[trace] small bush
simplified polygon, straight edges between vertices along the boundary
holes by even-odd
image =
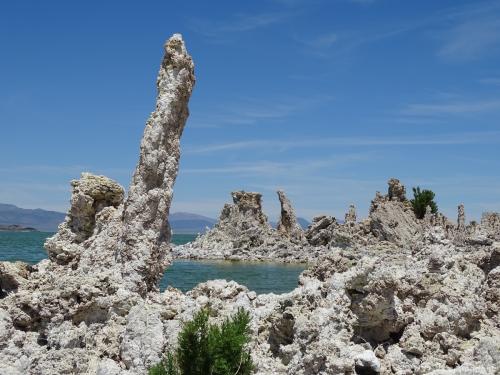
[[[175,355],[168,353],[162,362],[150,368],[149,375],[247,375],[252,372],[253,366],[250,354],[244,347],[249,341],[249,330],[250,316],[245,310],[241,309],[230,319],[226,319],[221,326],[208,324],[209,311],[205,309],[197,313],[192,321],[186,323],[178,338],[179,343]]]
[[[426,207],[429,206],[431,207],[431,213],[438,213],[438,206],[434,201],[435,193],[430,190],[425,189],[421,191],[419,187],[414,187],[413,190],[414,195],[414,199],[411,199],[410,201],[413,207],[413,210],[417,218],[420,219],[424,218],[426,211]]]

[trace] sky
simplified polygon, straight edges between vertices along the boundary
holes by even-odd
[[[0,202],[16,204],[21,207],[66,211],[69,205],[70,181],[85,171],[106,175],[127,187],[136,164],[144,125],[155,104],[155,82],[165,40],[174,33],[181,33],[194,60],[197,80],[190,103],[190,115],[183,135],[180,169],[175,187],[172,212],[181,211],[217,217],[233,190],[261,191],[265,210],[272,220],[280,216],[276,189],[285,189],[299,215],[308,219],[325,213],[342,219],[350,203],[356,204],[359,216],[366,216],[375,191],[386,192],[388,178],[397,177],[406,185],[409,198],[413,185],[434,190],[439,209],[455,221],[458,203],[465,203],[467,219],[478,219],[483,211],[500,211],[500,1],[425,0],[421,1],[381,0],[155,1],[20,1],[0,4]]]

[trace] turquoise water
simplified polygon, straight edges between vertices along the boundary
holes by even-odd
[[[234,280],[259,293],[283,293],[293,290],[297,285],[298,276],[304,269],[305,265],[255,262],[204,261],[177,260],[167,269],[159,287],[163,290],[168,286],[173,286],[185,292],[191,289],[199,283],[209,280],[218,279]],[[47,257],[43,246],[45,239],[54,234],[46,232],[0,232],[0,261],[22,261],[33,264]],[[183,234],[174,234],[172,240],[173,244],[183,244],[194,240],[197,235]]]
[[[43,244],[47,238],[55,234],[51,232],[0,232],[0,261],[23,261],[32,264],[34,264],[47,257]],[[186,234],[181,234],[177,235],[173,235],[172,243],[179,245],[192,241],[196,238],[196,235]]]
[[[191,289],[199,283],[209,280],[220,279],[233,280],[248,287],[258,293],[275,293],[279,294],[291,291],[297,286],[298,276],[304,270],[305,266],[300,264],[290,264],[255,262],[208,261],[199,261],[177,260],[167,269],[163,278],[160,284],[160,289],[163,290],[170,285],[175,287],[185,292]]]

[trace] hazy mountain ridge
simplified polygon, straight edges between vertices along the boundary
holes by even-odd
[[[169,221],[172,231],[177,234],[194,234],[198,233],[205,232],[207,227],[210,228],[216,223],[215,219],[204,216],[201,215],[183,212],[177,212],[169,215]]]
[[[21,208],[11,204],[0,204],[0,225],[5,226],[18,225],[18,226],[34,228],[40,231],[56,231],[58,226],[65,218],[65,214],[60,212],[44,210],[42,209],[29,209]]]

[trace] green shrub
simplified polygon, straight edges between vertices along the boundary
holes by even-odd
[[[414,195],[414,199],[411,199],[410,201],[413,207],[413,210],[417,218],[421,219],[424,218],[426,211],[426,207],[429,206],[431,207],[431,213],[438,213],[438,206],[434,201],[435,193],[430,190],[425,189],[421,191],[419,187],[414,187],[413,190]]]
[[[247,375],[252,372],[253,366],[250,354],[244,347],[249,341],[249,330],[250,316],[244,309],[240,309],[231,319],[226,319],[221,326],[209,324],[209,311],[205,309],[197,313],[192,321],[186,323],[178,338],[178,346],[174,355],[168,353],[162,362],[149,369],[149,375]]]

